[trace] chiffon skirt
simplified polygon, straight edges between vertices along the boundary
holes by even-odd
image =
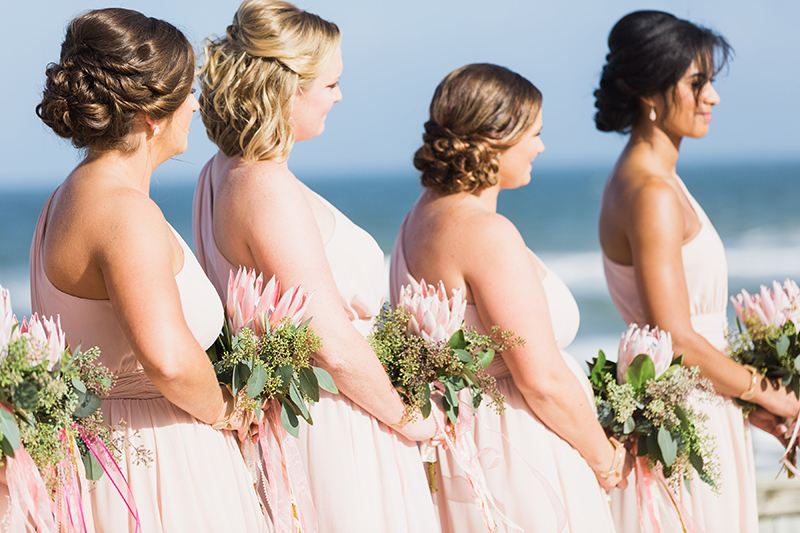
[[[544,425],[529,407],[510,375],[497,376],[498,390],[506,397],[505,412],[498,416],[493,408],[485,403],[478,408],[469,428],[477,450],[485,452],[479,458],[488,488],[500,512],[526,532],[555,532],[560,530],[576,533],[593,533],[614,532],[614,527],[606,494],[600,487],[591,468],[574,448]],[[463,470],[457,463],[451,451],[440,451],[436,482],[440,490],[435,494],[443,532],[450,533],[486,533],[487,526],[475,504]],[[585,375],[573,358],[562,352],[566,363],[580,381],[587,396],[592,394]],[[492,514],[501,532],[517,531],[502,521],[495,510]],[[462,390],[462,409],[468,409],[469,393]]]
[[[309,477],[310,488],[315,505],[320,533],[436,533],[439,529],[429,489],[417,445],[390,429],[343,395],[320,391],[321,400],[310,408],[314,426],[301,423],[299,449]]]
[[[132,490],[138,510],[142,532],[152,533],[193,532],[266,532],[270,531],[257,499],[253,484],[238,447],[236,436],[231,432],[218,431],[199,421],[164,398],[149,399],[108,399],[103,401],[102,410],[106,422],[113,425],[125,421],[120,433],[134,445],[144,447],[152,453],[152,463],[148,466],[134,464],[135,457],[127,451],[118,463]],[[104,476],[89,489],[96,531],[114,532],[135,531],[135,520],[108,477]]]

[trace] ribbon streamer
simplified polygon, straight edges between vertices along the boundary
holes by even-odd
[[[8,486],[10,502],[9,515],[9,531],[26,531],[29,524],[28,517],[32,519],[38,533],[58,533],[58,529],[54,515],[54,507],[37,467],[28,453],[24,448],[20,447],[15,453],[14,457],[6,456],[6,481]]]
[[[791,436],[787,445],[784,453],[780,461],[794,476],[798,476],[798,472],[790,457],[794,450],[794,448],[797,443],[798,433],[800,430],[800,416],[793,422],[793,429],[791,433]]]
[[[693,521],[670,488],[660,465],[649,470],[643,457],[636,457],[635,461],[636,481],[636,499],[640,525],[643,531],[658,533],[662,531],[681,531],[685,533],[703,533],[702,529]],[[645,514],[651,529],[646,528]]]
[[[272,400],[264,411],[264,415],[259,422],[259,443],[261,451],[260,459],[263,463],[263,470],[260,464],[261,474],[268,479],[264,490],[277,533],[319,533],[315,509],[306,477],[305,471],[296,442],[288,433],[283,426],[280,419],[280,407],[276,400]],[[277,446],[278,461],[274,461],[270,450]]]

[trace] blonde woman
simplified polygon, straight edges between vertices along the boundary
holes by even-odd
[[[233,397],[219,385],[204,349],[213,343],[222,326],[222,308],[211,285],[191,251],[148,195],[152,170],[166,160],[185,151],[191,119],[198,106],[192,92],[195,64],[194,52],[186,37],[171,24],[127,9],[101,9],[78,15],[68,26],[58,63],[49,64],[44,92],[36,113],[54,132],[85,152],[85,157],[43,205],[31,249],[32,309],[46,316],[59,315],[71,346],[100,347],[100,361],[118,376],[114,386],[101,407],[106,421],[118,427],[116,436],[148,451],[154,461],[150,465],[138,463],[136,454],[125,448],[120,464],[138,508],[138,525],[107,475],[91,485],[85,496],[89,532],[269,531],[233,434],[213,428],[231,426],[244,435],[250,424],[235,414]]]
[[[431,418],[409,423],[405,407],[365,339],[382,304],[384,292],[383,253],[372,238],[294,176],[287,166],[293,144],[322,134],[327,113],[341,97],[338,81],[343,68],[338,27],[285,1],[247,0],[241,5],[224,37],[207,42],[201,73],[201,111],[209,136],[220,149],[201,172],[194,204],[194,235],[198,257],[223,298],[230,269],[241,265],[258,270],[266,276],[276,275],[285,286],[302,285],[315,292],[308,313],[325,346],[316,354],[316,362],[331,373],[341,393],[335,396],[323,392],[320,401],[312,407],[314,426],[301,425],[299,447],[308,475],[321,532],[430,532],[439,530],[415,441],[433,438],[436,426]]]
[[[527,342],[524,346],[503,352],[488,368],[507,402],[502,416],[483,403],[468,428],[478,450],[498,450],[497,464],[483,473],[500,512],[524,531],[546,531],[609,532],[615,531],[604,490],[625,483],[633,458],[623,447],[608,440],[593,411],[591,387],[579,364],[563,351],[576,335],[579,321],[578,307],[567,286],[528,249],[514,224],[496,212],[498,193],[528,185],[533,159],[545,149],[539,134],[542,128],[541,92],[524,77],[498,65],[472,64],[453,71],[439,84],[433,97],[421,147],[413,158],[425,189],[401,226],[392,255],[391,282],[392,300],[396,303],[400,287],[421,280],[442,280],[447,288],[464,287],[467,304],[465,323],[484,333],[494,325],[513,331]],[[455,533],[485,533],[487,525],[469,495],[471,490],[455,456],[449,451],[440,453],[437,501],[443,531]],[[501,532],[518,530],[493,513]]]

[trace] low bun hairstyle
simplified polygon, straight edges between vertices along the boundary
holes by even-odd
[[[667,94],[670,89],[674,89],[693,61],[697,61],[701,77],[694,86],[697,99],[704,85],[714,77],[726,64],[733,52],[728,42],[719,34],[667,13],[658,11],[638,11],[626,15],[615,24],[608,37],[609,52],[602,73],[598,89],[594,91],[596,112],[595,121],[597,129],[607,132],[614,131],[627,134],[642,117],[641,98]]]
[[[129,151],[136,148],[128,143],[127,136],[133,129],[139,112],[154,119],[168,118],[179,108],[190,94],[193,83],[195,56],[191,44],[179,30],[167,22],[146,16],[136,11],[119,8],[110,8],[90,11],[73,19],[67,28],[58,63],[49,63],[41,102],[36,108],[36,113],[57,135],[70,140],[75,147],[105,150],[119,149]]]
[[[290,123],[293,96],[324,72],[340,46],[340,32],[336,25],[286,2],[278,0],[245,0],[237,11],[225,37],[206,41],[204,48],[204,62],[200,70],[201,95],[199,99],[202,118],[210,139],[229,157],[240,156],[249,161],[260,160],[282,161],[287,158],[294,142]]]
[[[424,126],[423,145],[414,155],[414,165],[421,173],[421,185],[446,194],[477,191],[496,185],[499,166],[499,154],[514,145],[533,125],[541,109],[542,96],[539,90],[525,78],[504,67],[491,64],[471,64],[451,72],[437,87],[430,106],[430,118]]]

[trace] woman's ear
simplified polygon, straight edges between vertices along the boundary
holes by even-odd
[[[142,114],[143,119],[149,131],[152,136],[156,136],[160,134],[164,129],[165,125],[165,119],[158,120],[148,116],[146,114]]]

